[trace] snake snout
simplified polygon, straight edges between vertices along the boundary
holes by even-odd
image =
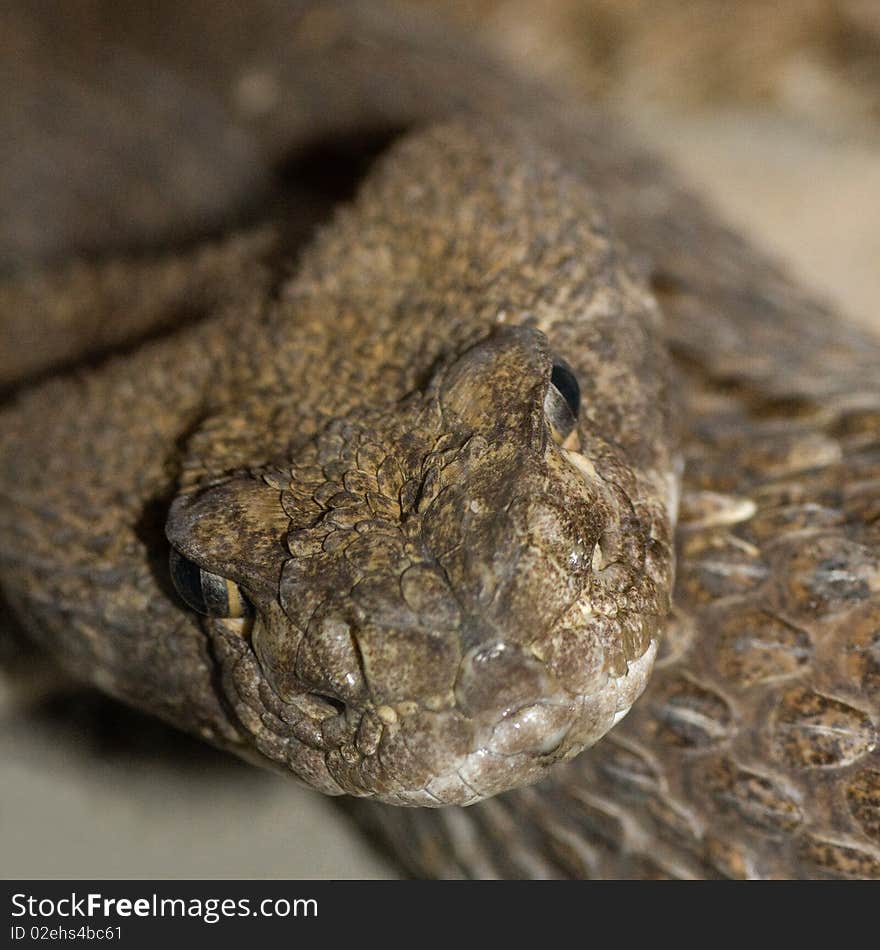
[[[501,641],[474,648],[465,656],[455,691],[460,710],[478,723],[476,739],[478,746],[498,755],[528,754],[538,756],[553,754],[559,749],[576,716],[575,698],[563,688],[545,664],[516,645]]]
[[[544,664],[515,645],[502,641],[475,646],[464,657],[455,687],[455,695],[459,709],[466,715],[476,720],[497,719],[527,705],[561,696],[558,685]]]

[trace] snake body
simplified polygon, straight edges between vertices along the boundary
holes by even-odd
[[[54,269],[10,278],[1,289],[4,381],[51,376],[16,389],[0,416],[0,575],[5,596],[28,631],[77,675],[208,740],[293,774],[324,792],[361,796],[355,809],[415,873],[439,876],[880,876],[880,342],[842,323],[721,223],[658,162],[631,145],[611,121],[504,71],[465,41],[372,4],[273,4],[260,36],[261,68],[241,72],[255,36],[234,21],[168,68],[184,74],[191,60],[218,110],[234,114],[244,138],[224,153],[233,182],[242,155],[250,177],[231,199],[272,189],[261,173],[310,143],[353,133],[374,141],[408,129],[373,166],[355,197],[302,251],[295,226],[315,210],[295,185],[270,199],[270,225],[166,252],[63,263],[102,246],[99,223],[40,243],[15,223],[58,209],[50,181],[36,209],[21,188],[6,237],[9,261],[55,261]],[[182,224],[129,216],[114,231],[119,247],[150,246],[218,227],[217,202],[205,199]],[[24,354],[16,343],[34,323],[55,329],[55,347]],[[120,117],[109,146],[127,155],[145,132]],[[114,163],[107,203],[131,201],[125,166]],[[154,179],[175,178],[173,149]],[[195,3],[180,16],[211,22]]]

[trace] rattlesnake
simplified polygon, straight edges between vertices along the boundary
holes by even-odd
[[[97,208],[78,221],[67,208],[70,186],[49,174],[40,193],[17,187],[4,238],[10,270],[37,259],[49,268],[8,278],[2,289],[3,381],[18,384],[0,418],[0,576],[5,596],[28,632],[75,674],[214,743],[293,774],[323,791],[378,799],[354,807],[417,874],[497,876],[880,876],[878,711],[880,598],[880,344],[838,321],[715,218],[655,160],[630,144],[609,119],[502,70],[464,40],[368,4],[289,3],[260,35],[260,68],[239,72],[254,38],[232,19],[199,46],[200,97],[182,102],[205,116],[207,144],[187,158],[220,169],[179,220],[150,204],[181,190],[180,154],[160,155],[146,182],[130,157],[184,122],[171,106],[146,129],[117,104],[80,96],[95,77],[59,55],[73,120],[44,107],[62,156],[92,108],[107,109],[108,180],[83,179]],[[307,225],[335,195],[296,186],[342,142],[382,150],[354,197],[302,247]],[[156,87],[141,56],[116,46],[106,69],[140,102]],[[54,329],[53,345],[23,352],[20,341],[34,327]],[[262,167],[285,163],[288,188],[275,192]],[[44,129],[30,111],[22,135],[32,147]],[[247,226],[261,197],[268,224]],[[233,135],[224,125],[224,107],[239,118]],[[212,201],[231,182],[228,205]]]

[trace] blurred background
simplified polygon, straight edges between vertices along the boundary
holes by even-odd
[[[501,56],[580,97],[602,101],[644,141],[668,157],[726,216],[850,318],[880,330],[880,4],[873,0],[451,0],[396,0],[401,6],[445,18],[480,35]],[[243,764],[63,679],[6,638],[0,664],[0,877],[387,877],[397,873],[363,839],[332,802]],[[94,0],[70,0],[31,18],[31,4],[5,4],[0,12],[0,117],[23,114],[21,104],[53,85],[40,69],[41,44],[53,43],[51,29],[88,31],[110,6]],[[180,200],[210,218],[213,196],[222,192],[230,202],[260,186],[261,169],[245,138],[232,129],[212,159],[213,179],[185,178]],[[200,0],[173,4],[116,4],[116,17],[130,16],[143,38],[137,69],[150,69],[150,45],[176,24],[204,14]],[[214,3],[211,31],[249,16],[270,20],[286,8],[284,0],[261,0],[250,5]],[[25,137],[14,152],[0,142],[0,164],[32,175],[48,145]],[[167,97],[143,102],[144,115],[156,125],[189,122],[188,115],[176,112],[174,75],[167,75]],[[70,181],[87,190],[114,169],[95,170],[86,159],[69,167]],[[146,182],[140,222],[160,234],[164,223]],[[4,221],[24,213],[8,190],[0,200],[0,252],[4,252]],[[237,90],[244,104],[258,107],[265,92],[256,73]],[[81,235],[102,240],[125,222],[83,221]],[[79,88],[68,84],[55,107],[69,111],[83,107]],[[34,228],[27,254],[52,256],[42,231]],[[223,120],[207,101],[199,119],[209,129]],[[109,109],[115,108],[112,89],[103,90]],[[124,145],[135,150],[142,144],[136,137]]]
[[[646,143],[662,153],[734,223],[746,230],[758,245],[787,259],[803,282],[837,304],[846,315],[870,326],[880,325],[880,4],[874,0],[451,0],[407,0],[416,8],[442,8],[446,15],[480,31],[485,41],[509,58],[585,99],[604,102]]]

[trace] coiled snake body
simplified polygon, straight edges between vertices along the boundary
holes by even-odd
[[[880,343],[833,317],[734,234],[605,119],[506,73],[464,42],[369,5],[316,2],[279,6],[258,36],[231,21],[168,67],[175,76],[193,63],[217,123],[201,130],[208,144],[184,155],[168,147],[145,181],[132,158],[152,135],[111,101],[107,108],[107,175],[92,217],[71,215],[64,181],[13,189],[5,239],[9,262],[54,261],[54,269],[10,278],[2,288],[3,380],[52,374],[11,394],[0,420],[0,569],[5,596],[28,631],[76,674],[223,747],[293,773],[324,792],[364,797],[354,808],[417,874],[496,876],[880,876]],[[374,144],[407,129],[369,171],[355,198],[301,251],[297,228],[315,212],[297,174],[308,145],[351,136]],[[199,232],[225,227],[256,195],[267,196],[269,225],[198,243]],[[127,78],[126,96],[149,96],[141,59],[116,53],[106,68]],[[73,119],[40,114],[61,142],[82,132],[78,85],[68,83]],[[174,252],[100,256],[108,218],[114,248],[178,243]],[[53,346],[25,352],[20,340],[35,326],[51,329]],[[152,214],[151,198],[179,192],[180,218]],[[288,186],[275,192],[261,169],[284,161]],[[159,139],[187,123],[171,109],[156,120]],[[25,140],[42,126],[32,110],[19,129]],[[260,68],[241,66],[259,40]]]

